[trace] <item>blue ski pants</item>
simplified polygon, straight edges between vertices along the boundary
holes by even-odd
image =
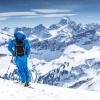
[[[19,77],[20,77],[20,81],[23,83],[29,83],[30,79],[29,68],[28,70],[27,60],[27,56],[18,57],[20,56],[16,57],[15,56],[15,61],[17,65]]]

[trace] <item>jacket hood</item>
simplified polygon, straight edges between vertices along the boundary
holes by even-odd
[[[18,40],[22,39],[26,39],[26,36],[20,32],[16,32],[15,34],[14,32],[14,37],[20,39]]]

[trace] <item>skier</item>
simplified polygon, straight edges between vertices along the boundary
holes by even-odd
[[[15,39],[14,39],[9,42],[8,49],[11,53],[14,58],[15,61],[18,69],[18,73],[20,78],[21,84],[26,87],[27,86],[29,86],[30,77],[28,68],[27,64],[27,60],[29,56],[30,52],[30,46],[28,40],[26,40],[26,36],[25,35],[22,31],[17,31],[19,32],[15,32],[14,35]]]

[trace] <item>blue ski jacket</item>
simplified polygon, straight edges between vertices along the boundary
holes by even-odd
[[[26,36],[25,35],[18,32],[14,34],[15,39],[14,39],[9,42],[8,49],[14,57],[15,55],[14,50],[16,39],[16,38],[21,39],[23,38],[24,40],[26,51],[26,55],[24,55],[28,57],[30,53],[30,46],[28,40],[26,40]]]

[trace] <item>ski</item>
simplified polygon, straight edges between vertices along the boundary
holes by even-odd
[[[24,87],[27,88],[34,89],[29,83],[29,86],[24,86],[19,83],[21,82],[15,81],[14,84],[19,84],[19,85]]]

